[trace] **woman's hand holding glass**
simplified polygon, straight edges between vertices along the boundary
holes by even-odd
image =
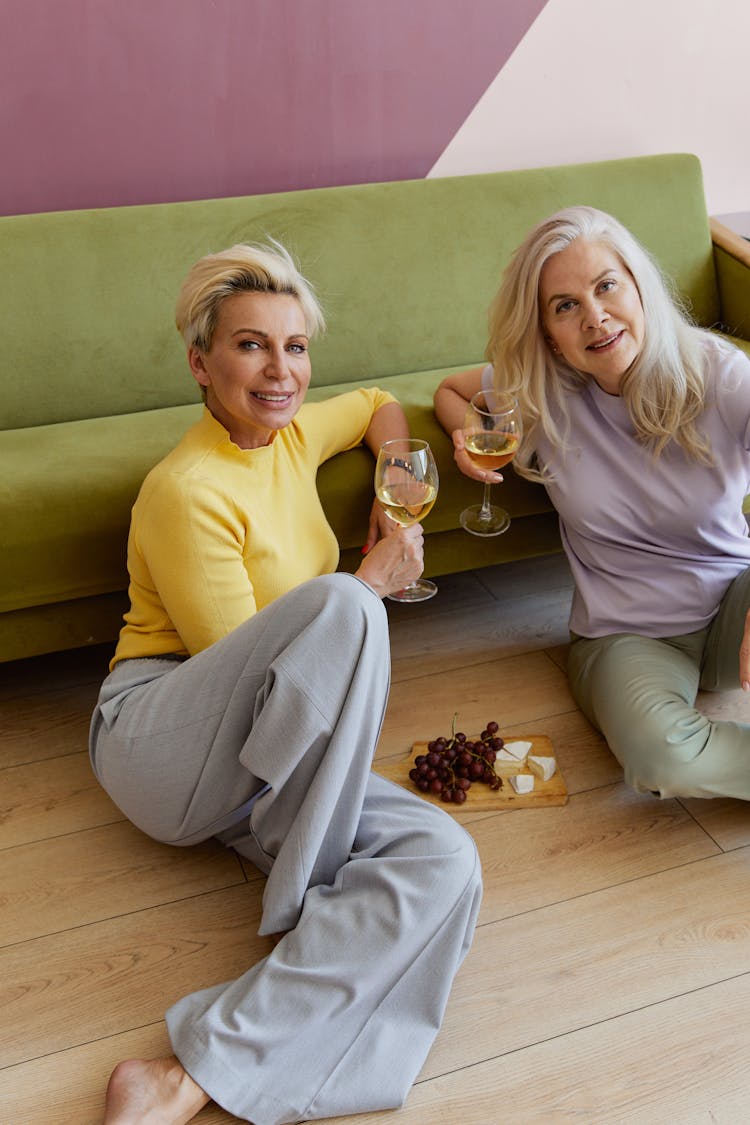
[[[418,521],[429,513],[437,497],[438,485],[438,473],[432,452],[427,442],[417,439],[399,438],[384,443],[379,452],[375,473],[375,485],[376,497],[389,519],[397,528],[378,543],[367,559],[383,544],[399,544],[405,549],[413,551],[417,543],[421,554],[422,544],[422,530]],[[391,588],[386,595],[396,601],[421,601],[434,596],[437,590],[435,584],[424,579],[415,580],[422,571],[421,561],[419,571],[411,576],[411,580]]]
[[[369,551],[357,571],[357,576],[371,586],[380,597],[392,596],[406,587],[421,575],[423,568],[423,531],[420,523],[403,528],[391,524],[392,530],[386,535],[379,539]]]
[[[457,465],[468,475],[484,482],[483,503],[468,507],[460,514],[460,521],[465,530],[479,536],[494,536],[506,531],[510,523],[510,516],[505,510],[490,504],[490,488],[492,483],[503,480],[498,470],[513,459],[520,443],[523,430],[521,414],[517,399],[505,392],[486,392],[481,390],[473,395],[467,406],[463,429],[453,433]]]

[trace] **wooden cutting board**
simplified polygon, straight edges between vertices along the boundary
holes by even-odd
[[[387,759],[373,762],[373,769],[379,774],[401,785],[408,790],[448,812],[457,813],[495,811],[508,809],[566,805],[568,798],[567,788],[559,767],[551,778],[545,781],[535,776],[535,786],[533,792],[526,794],[517,794],[508,777],[503,777],[502,787],[495,792],[485,784],[474,782],[468,791],[466,801],[459,805],[442,801],[439,796],[418,790],[409,777],[416,755],[427,753],[427,742],[416,742],[408,755],[400,759]],[[532,743],[530,754],[540,756],[555,756],[551,741],[546,735],[514,734],[509,741],[525,740]],[[525,766],[521,773],[532,773]]]

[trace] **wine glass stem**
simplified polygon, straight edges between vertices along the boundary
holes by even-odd
[[[479,515],[479,520],[483,522],[489,521],[491,517],[490,492],[491,486],[489,482],[484,482],[482,505]]]

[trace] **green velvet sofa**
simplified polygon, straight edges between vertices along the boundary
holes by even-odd
[[[460,508],[477,500],[480,486],[454,472],[450,443],[434,423],[432,393],[445,373],[481,363],[486,335],[486,309],[507,259],[532,224],[562,206],[584,202],[614,212],[654,253],[687,297],[698,322],[750,339],[750,264],[746,243],[724,231],[714,244],[705,205],[699,161],[690,155],[662,155],[618,161],[463,177],[311,190],[273,195],[0,218],[0,243],[3,274],[0,448],[0,661],[115,639],[126,602],[125,550],[130,508],[144,476],[195,420],[201,409],[172,318],[176,290],[189,265],[201,255],[239,241],[275,236],[291,249],[319,292],[327,315],[329,331],[313,348],[313,398],[325,397],[358,383],[382,385],[402,400],[414,433],[433,443],[441,473],[440,497],[426,524],[426,573],[441,574],[559,549],[556,519],[542,489],[508,473],[499,491],[514,520],[508,533],[481,541],[459,530]],[[342,546],[342,566],[354,567],[365,534],[373,467],[370,454],[361,448],[335,458],[320,470],[319,483],[326,510]]]

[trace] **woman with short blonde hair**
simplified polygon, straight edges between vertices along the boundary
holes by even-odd
[[[176,314],[192,374],[205,396],[202,417],[146,478],[133,508],[128,553],[130,607],[91,722],[90,753],[95,775],[132,824],[159,841],[183,847],[212,838],[236,850],[267,875],[259,933],[272,939],[270,952],[232,981],[207,986],[178,1000],[165,1015],[174,1055],[120,1063],[111,1076],[106,1100],[105,1125],[190,1121],[211,1098],[242,1120],[274,1125],[393,1107],[402,1103],[437,1033],[453,978],[471,941],[482,880],[473,841],[450,816],[370,771],[388,696],[390,663],[387,617],[381,600],[422,573],[423,535],[420,525],[397,529],[376,502],[357,574],[338,573],[339,545],[322,509],[315,478],[322,462],[363,442],[375,455],[384,441],[409,435],[403,411],[389,393],[362,387],[317,403],[304,402],[311,375],[309,341],[324,322],[311,288],[282,246],[236,246],[195,263],[181,289]]]

